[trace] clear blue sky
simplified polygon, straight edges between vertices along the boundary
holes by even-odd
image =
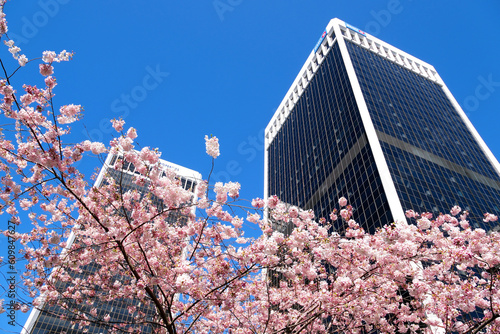
[[[163,153],[162,158],[199,171],[206,177],[211,165],[210,158],[205,154],[204,135],[217,135],[221,143],[221,156],[216,160],[215,177],[223,182],[227,176],[242,184],[241,197],[249,199],[263,195],[263,130],[330,19],[336,17],[360,28],[434,66],[496,157],[500,157],[499,127],[500,85],[500,1],[459,1],[387,0],[345,1],[265,0],[143,1],[119,0],[95,1],[55,0],[26,1],[12,0],[5,6],[11,37],[18,40],[23,52],[30,58],[38,57],[45,50],[59,51],[63,49],[76,52],[72,62],[56,65],[57,86],[55,101],[57,105],[75,103],[85,106],[84,125],[93,139],[110,140],[109,119],[122,116],[128,124],[138,129],[140,145],[158,147]],[[14,77],[14,84],[42,82],[33,64]],[[0,332],[19,332],[19,328],[9,326],[4,313],[0,318]],[[100,166],[97,159],[89,158],[80,165],[88,173]],[[84,128],[77,125],[74,129],[74,141],[88,138]],[[17,321],[24,324],[25,316],[18,314]],[[2,59],[10,57],[3,47]]]

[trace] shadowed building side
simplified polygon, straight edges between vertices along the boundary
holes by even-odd
[[[58,305],[50,305],[46,303],[39,309],[33,309],[23,329],[22,334],[47,334],[64,332],[70,334],[91,333],[89,334],[107,333],[111,328],[100,322],[93,323],[91,316],[89,325],[79,329],[77,324],[71,324],[71,319],[78,319],[78,313],[91,314],[91,307],[77,300],[67,299],[65,309]],[[129,328],[133,328],[135,332],[152,333],[154,320],[156,313],[155,309],[150,305],[145,305],[134,299],[116,299],[109,301],[104,301],[96,297],[95,303],[92,307],[96,309],[95,319],[102,319],[109,313],[109,324],[125,323],[130,325],[124,327],[124,332]],[[142,197],[151,195],[148,191],[148,182],[140,186],[134,181],[134,176],[139,175],[133,164],[125,161],[120,169],[115,169],[115,165],[123,158],[118,155],[109,154],[99,174],[94,186],[99,187],[108,184],[107,178],[113,179],[120,187],[122,193],[133,190],[138,191]],[[182,187],[194,193],[197,185],[201,178],[200,173],[160,159],[161,164],[165,170],[170,169],[175,171]],[[96,262],[83,267],[81,274],[75,271],[70,274],[74,278],[79,278],[84,281],[99,271],[100,267]],[[143,312],[150,323],[137,324],[129,310],[134,309],[138,312]],[[172,223],[182,223],[184,218],[180,212],[173,210],[166,219]],[[68,288],[68,283],[60,282],[54,282],[56,289],[62,292]],[[150,202],[162,211],[163,203],[153,195]],[[112,282],[117,280],[124,284],[128,284],[129,276],[112,277]],[[73,234],[69,237],[67,249],[78,242]]]
[[[500,165],[472,125],[435,70],[432,66],[338,19],[332,19],[265,130],[265,198],[275,194],[284,202],[306,209],[313,209],[317,217],[328,217],[343,195],[354,208],[354,218],[363,228],[372,233],[384,225],[405,218],[404,211],[411,209],[420,212],[446,213],[455,204],[470,212],[471,225],[489,230],[495,227],[483,221],[482,213],[500,214]],[[336,224],[335,229],[341,233],[346,227]]]

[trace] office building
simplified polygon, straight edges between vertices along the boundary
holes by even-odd
[[[110,328],[91,321],[89,325],[83,328],[70,322],[77,312],[90,313],[90,307],[73,300],[66,300],[67,305],[64,309],[60,306],[44,304],[41,309],[33,309],[21,333],[26,334],[40,334],[59,333],[74,334],[87,333],[91,334],[108,333]],[[150,305],[141,305],[138,300],[128,299],[126,300],[113,300],[106,303],[97,299],[94,306],[97,310],[97,317],[102,319],[106,314],[110,315],[109,323],[130,323],[130,327],[141,333],[151,333],[153,329],[151,324],[134,324],[134,320],[128,311],[128,307],[135,307],[138,311],[146,313],[146,318],[153,320],[156,313],[154,308]],[[121,169],[114,169],[116,163],[123,158],[114,154],[109,154],[95,182],[95,188],[106,184],[106,176],[120,181],[123,193],[132,190],[138,190],[142,197],[148,195],[148,184],[140,186],[133,182],[134,175],[138,174],[133,164],[125,161]],[[175,172],[183,188],[194,193],[197,184],[201,179],[201,174],[192,170],[160,159],[161,164],[165,170],[169,169]],[[96,272],[99,268],[98,264],[92,263],[82,268],[83,273],[74,273],[75,277],[83,279]],[[182,222],[183,216],[174,210],[169,215],[167,219],[172,222]],[[68,286],[61,282],[54,282],[58,290],[64,290]],[[161,207],[162,202],[153,196],[152,201],[154,205]],[[76,241],[73,234],[68,239],[68,248]],[[62,319],[60,315],[64,315],[66,319]],[[92,316],[88,317],[92,321]]]
[[[418,212],[448,213],[452,206],[457,205],[469,211],[472,225],[488,229],[496,227],[482,220],[484,212],[500,214],[500,166],[440,77],[434,67],[338,19],[332,19],[328,25],[273,116],[265,131],[265,198],[275,194],[284,202],[306,209],[313,209],[317,217],[327,217],[337,205],[339,197],[345,196],[354,208],[354,219],[370,232],[388,223],[405,219],[405,210],[412,209]],[[345,228],[340,221],[334,228],[340,232]]]

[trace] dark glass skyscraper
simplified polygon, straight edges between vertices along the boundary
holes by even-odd
[[[91,307],[81,302],[70,299],[65,300],[66,307],[45,304],[39,309],[33,309],[21,333],[26,334],[46,334],[59,333],[74,334],[87,333],[91,334],[108,333],[111,327],[102,325],[104,316],[109,314],[110,318],[107,322],[111,324],[123,323],[130,324],[123,329],[125,333],[129,327],[133,328],[135,333],[152,333],[154,325],[147,323],[135,323],[133,316],[129,313],[128,308],[132,307],[146,314],[147,319],[154,320],[155,309],[149,305],[140,304],[138,300],[131,299],[104,301],[96,298],[95,303],[92,307],[97,309],[97,314],[90,316]],[[116,163],[123,158],[114,154],[109,154],[99,174],[94,186],[99,187],[107,183],[107,178],[114,178],[121,186],[121,192],[136,190],[143,196],[148,196],[148,184],[140,187],[134,180],[134,176],[138,174],[133,164],[125,161],[120,169],[115,169]],[[201,179],[201,174],[192,170],[160,159],[161,164],[164,170],[170,169],[175,172],[183,188],[195,192],[196,185]],[[81,273],[74,272],[73,276],[85,280],[99,270],[99,266],[95,262],[83,267]],[[71,323],[71,319],[81,319],[78,312],[89,315],[89,325],[81,328]],[[183,217],[174,209],[167,218],[169,222],[175,222],[182,221]],[[57,289],[63,292],[68,286],[64,282],[53,282]],[[74,243],[78,243],[73,234],[68,239],[68,248]],[[153,196],[152,201],[154,205],[161,207],[163,202]],[[116,277],[116,279],[122,281],[124,277]],[[100,292],[105,295],[105,291]]]
[[[265,146],[265,197],[275,194],[285,202],[306,209],[313,209],[318,217],[327,217],[336,206],[339,197],[345,196],[354,208],[354,218],[366,229],[371,232],[392,221],[405,219],[404,211],[409,210],[446,213],[454,204],[469,211],[472,225],[488,229],[495,228],[482,220],[484,212],[500,214],[500,165],[472,125],[433,67],[426,63],[338,19],[332,19],[308,58],[266,129]],[[342,231],[344,226],[336,226],[337,230]]]

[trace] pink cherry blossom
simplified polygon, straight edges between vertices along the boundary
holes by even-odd
[[[121,119],[112,119],[111,122],[114,129],[119,132],[123,130],[123,127],[125,123],[125,121],[120,118]]]
[[[231,222],[234,226],[236,228],[241,228],[243,224],[243,219],[237,217],[233,217],[231,221]]]
[[[407,221],[379,222],[380,228],[371,235],[365,231],[367,222],[359,221],[355,210],[342,196],[330,216],[330,221],[272,195],[265,200],[255,197],[251,206],[239,199],[241,185],[235,182],[209,184],[209,180],[197,180],[196,192],[185,189],[175,172],[161,168],[160,151],[146,146],[137,152],[137,131],[133,128],[106,143],[77,140],[67,124],[79,121],[84,111],[83,106],[70,104],[59,107],[55,94],[57,62],[70,60],[72,53],[45,51],[33,76],[39,81],[38,68],[43,73],[46,88],[28,84],[13,88],[5,79],[0,81],[5,132],[0,136],[0,196],[5,224],[15,226],[17,232],[1,231],[3,237],[19,246],[25,270],[19,277],[19,290],[27,293],[14,302],[13,312],[26,312],[30,306],[44,311],[44,304],[72,309],[63,316],[83,332],[95,325],[105,325],[110,332],[138,332],[148,326],[169,333],[414,333],[421,332],[500,333],[500,281],[497,276],[500,265],[500,233],[473,227],[483,222],[454,206],[448,214],[435,216],[431,213],[406,212]],[[101,154],[109,151],[115,154],[113,169],[96,177],[102,178],[101,186],[90,186],[78,164],[88,153]],[[218,138],[205,136],[207,153],[214,158],[220,155]],[[120,311],[127,321],[114,318],[113,313],[96,305],[127,305]],[[0,35],[9,30],[3,9],[5,1],[0,0]],[[5,46],[17,60],[21,59],[20,50],[11,40]],[[115,131],[123,132],[124,120],[112,120]],[[496,222],[497,215],[485,213],[484,222]],[[338,225],[346,226],[346,233],[333,232]],[[5,301],[0,300],[0,313],[6,311]],[[8,292],[9,284],[4,278],[2,289]],[[125,187],[124,176],[131,182],[131,187]],[[29,71],[29,65],[19,71]],[[31,305],[24,301],[33,298]]]
[[[487,213],[483,215],[485,216],[484,217],[483,221],[486,222],[494,222],[498,220],[498,217],[496,215],[488,213]]]
[[[416,218],[417,216],[417,214],[412,210],[407,210],[405,213],[406,217],[409,218]]]
[[[427,218],[422,218],[418,220],[417,221],[417,225],[420,229],[424,230],[430,228],[432,224],[431,223]]]
[[[274,196],[269,197],[267,203],[268,207],[272,209],[273,209],[278,205],[279,201],[278,197],[276,195],[272,195]]]
[[[214,187],[214,190],[216,194],[216,198],[217,202],[222,203],[228,202],[227,201],[227,190],[224,186],[222,182],[217,182]]]
[[[264,200],[263,200],[259,198],[256,198],[252,200],[252,203],[251,203],[253,207],[257,208],[261,208],[265,206],[265,204]]]
[[[39,66],[40,70],[40,74],[44,76],[49,76],[53,74],[54,67],[49,64],[40,64]]]
[[[90,150],[92,153],[98,155],[106,152],[107,150],[103,143],[93,142],[95,143],[91,143]]]
[[[137,138],[137,133],[135,128],[131,127],[127,132],[127,137],[133,140]]]
[[[450,210],[450,214],[453,216],[454,216],[458,215],[461,211],[461,208],[459,206],[455,206]]]
[[[42,59],[44,62],[49,64],[55,61],[57,61],[57,56],[55,52],[53,51],[44,51],[43,54]]]
[[[54,78],[50,76],[46,78],[45,79],[44,81],[47,87],[47,88],[52,89],[57,85],[55,78]]]
[[[25,54],[21,55],[20,55],[18,59],[18,62],[20,66],[24,66],[28,63],[28,59]]]
[[[220,155],[218,138],[214,136],[213,136],[209,138],[206,134],[205,138],[206,146],[206,153],[210,156],[215,159],[216,158]]]
[[[291,218],[295,218],[299,216],[299,210],[295,207],[291,207],[289,210],[289,214]]]
[[[238,182],[227,182],[225,186],[228,192],[229,197],[233,198],[234,199],[239,197],[239,193],[241,186]]]

